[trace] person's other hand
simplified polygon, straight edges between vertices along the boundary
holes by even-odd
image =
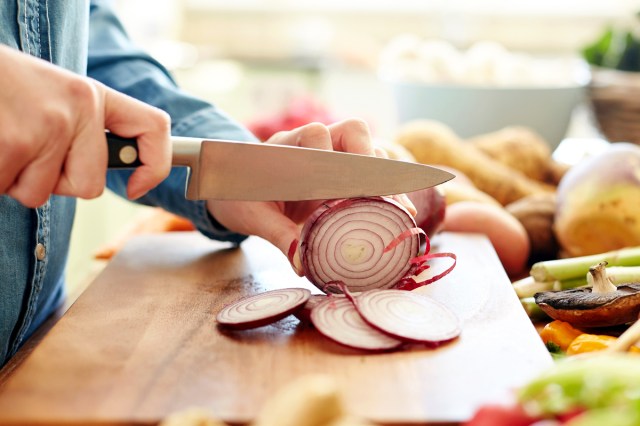
[[[313,211],[320,206],[323,200],[288,202],[260,202],[207,200],[208,211],[222,225],[228,229],[246,235],[256,235],[267,240],[277,247],[287,256],[292,242],[299,238],[301,229],[300,227]],[[385,156],[384,152],[374,149],[368,126],[364,121],[351,119],[327,126],[317,123],[311,123],[290,131],[276,133],[266,143],[297,146],[311,148],[340,151],[358,154]],[[404,194],[395,198],[415,215],[415,207]]]
[[[128,182],[127,193],[130,199],[138,198],[161,182],[170,173],[170,120],[166,113],[113,90],[91,79],[79,76],[42,60],[35,58],[0,44],[0,61],[3,65],[0,71],[0,187],[0,194],[8,194],[29,208],[43,205],[51,194],[89,198],[97,197],[103,192],[106,182],[106,172],[108,157],[105,128],[124,137],[134,137],[138,140],[140,160],[143,164],[133,174]]]

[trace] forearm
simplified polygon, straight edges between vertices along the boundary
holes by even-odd
[[[202,100],[188,95],[179,89],[166,69],[147,54],[134,46],[128,38],[121,25],[110,8],[100,1],[92,1],[88,66],[88,75],[110,87],[164,110],[172,117],[172,135],[239,140],[255,140],[253,135],[214,106]],[[137,201],[143,204],[163,207],[167,210],[192,220],[201,232],[212,238],[240,242],[244,237],[227,231],[212,220],[206,210],[204,203],[189,201],[184,198],[184,191],[186,180],[186,168],[174,168],[169,177],[156,188]],[[131,173],[120,171],[110,171],[107,182],[110,189],[124,196],[127,179]]]

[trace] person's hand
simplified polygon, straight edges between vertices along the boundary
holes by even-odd
[[[133,174],[128,183],[127,192],[130,199],[138,198],[161,182],[170,172],[170,121],[166,113],[113,90],[91,79],[79,76],[39,59],[34,58],[5,46],[0,45],[0,117],[0,194],[8,194],[29,208],[43,205],[51,194],[89,198],[98,197],[104,191],[108,155],[105,128],[124,137],[138,138],[140,160],[143,164]]]
[[[269,241],[287,255],[292,242],[298,239],[301,231],[300,227],[313,211],[320,206],[324,200],[288,202],[267,202],[223,201],[207,200],[207,207],[212,216],[222,225],[228,229],[246,235],[256,235]],[[334,150],[359,154],[385,156],[382,151],[374,149],[367,124],[360,120],[352,119],[327,126],[317,123],[312,123],[290,131],[276,133],[266,143],[289,145],[328,150]],[[408,209],[414,215],[416,209],[404,194],[395,198]]]

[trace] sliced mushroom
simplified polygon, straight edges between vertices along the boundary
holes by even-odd
[[[617,286],[613,286],[606,277],[606,261],[591,268],[589,272],[593,286],[560,291],[552,291],[536,293],[534,297],[536,303],[547,315],[556,320],[566,321],[579,328],[606,327],[630,323],[636,321],[640,312],[640,283],[630,283]]]

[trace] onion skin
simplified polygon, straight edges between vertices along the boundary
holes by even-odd
[[[342,200],[335,200],[325,203],[312,214],[303,227],[298,249],[304,275],[315,285],[323,291],[329,283],[342,282],[349,291],[363,291],[376,288],[392,288],[410,271],[410,260],[419,254],[420,247],[420,235],[412,235],[405,239],[392,250],[384,250],[394,239],[407,230],[416,228],[415,220],[403,206],[391,199],[383,197],[365,197]]]
[[[444,223],[446,208],[446,200],[443,192],[437,187],[432,187],[412,192],[406,194],[413,203],[416,208],[417,212],[415,219],[417,226],[423,230],[428,238],[431,238],[441,231]]]

